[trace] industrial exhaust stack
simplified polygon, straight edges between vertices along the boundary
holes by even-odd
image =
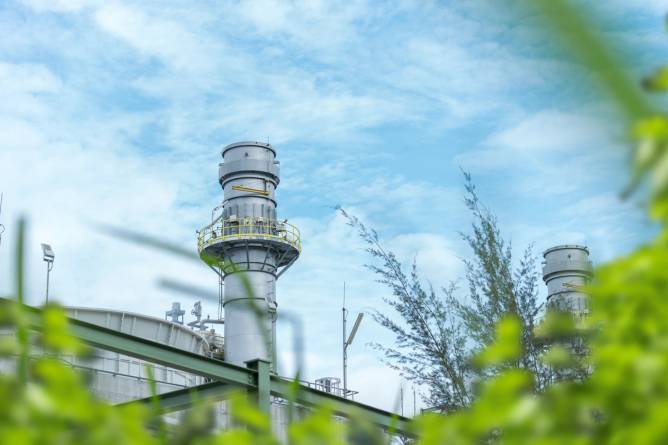
[[[559,245],[546,250],[544,254],[543,278],[548,288],[547,307],[553,309],[564,312],[571,312],[578,320],[588,314],[587,295],[583,293],[581,289],[590,280],[592,273],[592,264],[589,258],[589,251],[587,247],[578,245]]]
[[[214,267],[224,281],[224,360],[233,364],[244,366],[246,361],[261,359],[271,362],[275,366],[276,281],[298,258],[301,248],[299,231],[285,220],[278,222],[276,209],[275,191],[279,183],[279,162],[275,160],[276,150],[269,144],[254,142],[240,142],[226,146],[222,151],[223,161],[219,168],[219,180],[224,192],[224,200],[211,224],[198,231],[198,249],[201,257],[209,263],[214,260]]]
[[[583,320],[589,312],[588,296],[582,291],[582,287],[588,283],[592,275],[592,264],[589,258],[589,251],[587,247],[576,245],[561,245],[547,249],[544,253],[543,279],[548,287],[547,309],[573,315],[576,332],[583,327]],[[578,380],[586,377],[592,370],[583,362],[564,369],[556,369],[553,377],[555,381],[564,380]],[[582,359],[589,355],[585,337],[577,334],[568,339],[557,341],[557,343],[569,350],[574,358]]]

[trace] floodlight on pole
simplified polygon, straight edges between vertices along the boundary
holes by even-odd
[[[353,328],[346,342],[347,346],[351,344],[356,334],[364,315],[363,313],[358,313],[357,317],[354,324]]]
[[[46,292],[46,303],[48,303],[49,297],[49,285],[50,273],[53,268],[54,261],[55,257],[52,247],[48,244],[42,243],[41,245],[43,253],[43,259],[47,264]]]
[[[346,290],[346,285],[344,281],[343,292],[342,321],[342,335],[343,375],[343,397],[346,398],[348,393],[347,386],[347,350],[354,339],[363,317],[363,313],[358,314],[352,330],[348,335],[346,330],[347,316],[348,311],[345,306]]]

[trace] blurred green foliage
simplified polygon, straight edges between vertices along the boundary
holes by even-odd
[[[534,375],[511,367],[482,385],[480,395],[469,408],[444,416],[429,413],[415,419],[416,442],[427,445],[484,443],[589,444],[660,444],[668,442],[668,214],[668,120],[643,97],[610,46],[596,34],[584,15],[562,0],[536,0],[531,7],[541,7],[554,34],[587,67],[599,74],[600,86],[627,115],[629,132],[636,142],[633,159],[633,182],[648,180],[649,210],[663,226],[655,241],[596,270],[594,279],[587,290],[591,296],[592,316],[586,320],[589,336],[591,376],[583,381],[560,381],[536,396],[532,391]],[[41,333],[30,333],[19,303],[4,300],[0,304],[0,327],[15,331],[15,335],[0,335],[0,359],[13,363],[16,372],[0,373],[0,444],[8,444],[236,444],[275,444],[279,441],[272,435],[268,418],[253,407],[242,394],[231,399],[235,427],[222,432],[214,432],[210,406],[196,402],[177,429],[166,426],[156,414],[156,407],[132,404],[117,408],[95,398],[86,388],[85,377],[58,359],[61,354],[85,354],[87,348],[70,335],[63,311],[54,305],[43,311],[45,330]],[[289,441],[295,444],[384,443],[387,439],[357,415],[349,423],[336,422],[325,406],[293,422],[289,429]],[[479,366],[496,366],[514,361],[520,341],[517,320],[505,319],[497,329],[496,342],[479,356]],[[16,301],[23,301],[23,224],[18,230],[16,258]],[[653,92],[668,89],[667,68],[661,68],[643,84]],[[550,319],[540,327],[542,336],[567,335],[571,327]],[[555,345],[545,358],[554,366],[569,366],[568,350]],[[40,354],[31,354],[37,344]]]

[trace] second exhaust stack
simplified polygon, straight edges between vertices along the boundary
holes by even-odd
[[[548,288],[547,307],[564,312],[569,312],[578,318],[584,317],[588,312],[587,295],[582,292],[581,288],[588,283],[592,274],[592,264],[589,258],[589,251],[587,247],[579,245],[559,245],[546,250],[544,254],[543,278]]]

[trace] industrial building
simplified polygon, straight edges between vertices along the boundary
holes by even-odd
[[[220,360],[239,367],[245,367],[257,360],[268,363],[270,372],[275,375],[277,343],[276,328],[279,310],[276,282],[298,259],[301,251],[301,240],[298,228],[278,216],[275,192],[280,182],[280,165],[275,150],[269,143],[241,142],[226,146],[222,151],[223,162],[219,164],[218,176],[223,192],[223,202],[213,209],[211,220],[197,232],[197,248],[201,258],[216,275],[222,292],[217,319],[201,319],[201,305],[196,304],[192,312],[196,321],[185,324],[184,319],[185,310],[176,302],[165,314],[165,319],[121,311],[68,306],[67,312],[72,319],[77,320],[202,356]],[[72,366],[88,370],[91,376],[91,387],[97,395],[113,403],[121,403],[150,396],[149,377],[146,367],[151,366],[159,394],[207,384],[210,378],[120,353],[97,348],[92,359],[65,358]],[[571,312],[580,318],[587,313],[587,297],[580,289],[591,277],[591,265],[588,248],[576,245],[561,245],[544,252],[543,278],[548,288],[548,307]],[[326,377],[304,385],[348,402],[356,392],[341,387],[337,377]],[[279,397],[272,396],[271,412],[273,429],[279,438],[285,440],[288,420],[285,402]],[[222,429],[230,423],[226,401],[215,404],[217,423]],[[221,324],[224,328],[222,337],[217,330]]]

